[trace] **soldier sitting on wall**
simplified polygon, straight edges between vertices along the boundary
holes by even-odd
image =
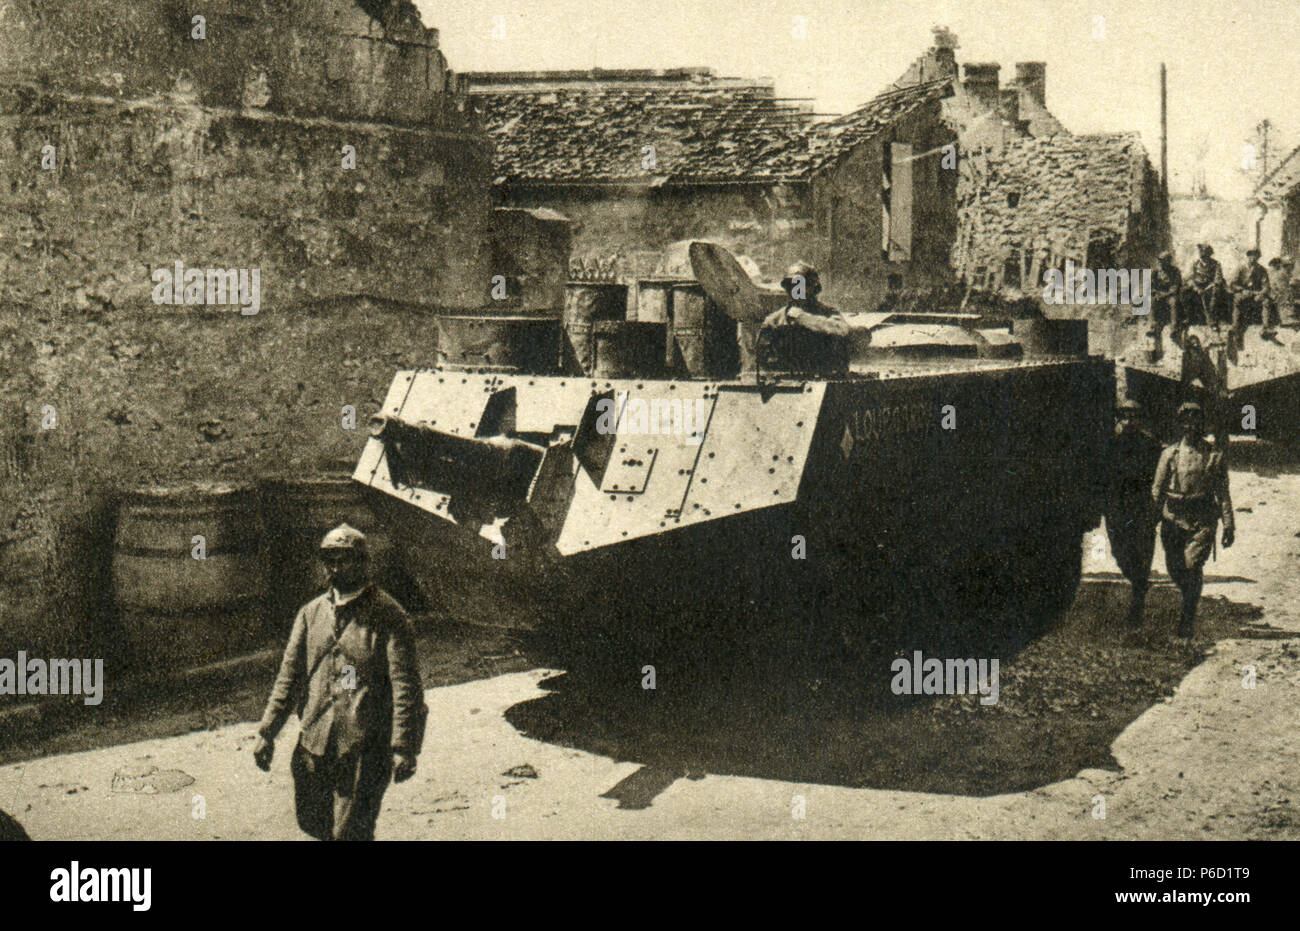
[[[1233,296],[1231,329],[1239,346],[1246,326],[1256,323],[1263,323],[1263,334],[1267,339],[1275,330],[1275,307],[1270,290],[1270,284],[1267,272],[1259,263],[1260,249],[1252,248],[1246,251],[1247,261],[1236,273],[1230,287]]]
[[[1181,334],[1186,325],[1182,308],[1183,286],[1182,275],[1174,263],[1172,253],[1166,250],[1160,254],[1157,267],[1153,272],[1151,285],[1152,295],[1152,328],[1157,348],[1159,348],[1161,335],[1166,325],[1171,325],[1171,335],[1176,343],[1181,341]]]
[[[837,375],[848,371],[850,326],[837,310],[816,300],[821,288],[818,271],[809,263],[799,262],[789,268],[781,283],[789,298],[787,304],[764,319],[758,338],[760,368],[765,370],[805,374]]]

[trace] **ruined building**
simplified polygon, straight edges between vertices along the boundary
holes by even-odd
[[[894,86],[899,88],[946,78],[955,82],[954,96],[945,103],[945,117],[959,134],[962,152],[958,190],[958,229],[951,256],[953,270],[970,285],[1011,294],[1035,293],[1048,267],[1063,268],[1067,259],[1077,265],[1097,268],[1154,266],[1157,254],[1169,245],[1168,205],[1162,183],[1136,133],[1074,135],[1064,128],[1046,106],[1047,70],[1044,62],[1017,62],[1013,82],[1001,86],[999,63],[966,63],[957,81],[956,38],[939,28],[932,48],[917,59]]]
[[[1254,192],[1252,200],[1259,214],[1257,226],[1257,244],[1267,257],[1284,254],[1294,257],[1300,255],[1300,146],[1290,152],[1261,182]]]
[[[807,104],[777,98],[771,82],[719,77],[704,68],[657,71],[470,73],[470,91],[495,144],[494,185],[500,203],[519,208],[549,207],[573,220],[573,252],[581,259],[619,258],[615,266],[625,281],[660,270],[666,247],[685,238],[711,239],[755,260],[764,276],[775,278],[793,261],[805,258],[823,267],[827,299],[857,310],[877,305],[889,286],[912,286],[948,280],[947,260],[955,229],[956,171],[941,169],[942,153],[956,138],[940,114],[951,83],[942,79],[886,92],[850,114],[831,120],[817,119]]]
[[[31,644],[81,634],[93,600],[108,586],[103,556],[111,551],[113,491],[140,484],[216,479],[244,481],[281,472],[312,469],[324,458],[353,454],[394,368],[433,360],[431,311],[486,303],[489,287],[488,141],[473,125],[461,82],[449,69],[431,30],[408,0],[213,0],[190,6],[163,0],[7,0],[0,28],[0,404],[0,640]],[[260,305],[255,316],[232,304],[157,304],[154,275],[179,263],[188,269],[233,269],[260,273]],[[356,410],[361,430],[348,427],[344,407]]]

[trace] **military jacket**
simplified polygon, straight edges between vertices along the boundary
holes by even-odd
[[[400,605],[381,589],[372,586],[341,604],[332,590],[307,603],[298,613],[258,732],[273,740],[292,711],[298,714],[302,726],[301,745],[315,755],[344,754],[359,747],[393,749],[417,755],[422,743],[426,711],[411,625]]]

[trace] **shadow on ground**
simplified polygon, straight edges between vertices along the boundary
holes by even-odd
[[[1179,595],[1167,582],[1152,586],[1145,629],[1131,632],[1124,624],[1129,589],[1122,581],[1085,580],[1069,610],[1045,634],[992,634],[976,629],[939,640],[937,624],[911,635],[857,640],[840,634],[809,648],[798,630],[784,630],[779,637],[723,639],[700,632],[668,642],[612,645],[582,654],[547,643],[545,663],[568,670],[541,682],[548,695],[509,708],[506,719],[528,737],[644,765],[605,794],[628,808],[644,808],[677,779],[719,774],[842,786],[981,796],[1027,790],[1071,777],[1084,768],[1119,769],[1109,753],[1112,742],[1128,724],[1171,692],[1214,639],[1237,635],[1241,624],[1259,615],[1258,608],[1217,598],[1202,600],[1197,639],[1190,644],[1173,639]],[[927,657],[999,659],[1000,693],[996,704],[981,705],[978,694],[911,697],[893,694],[891,662],[916,648]],[[655,689],[643,688],[644,666],[654,666]]]

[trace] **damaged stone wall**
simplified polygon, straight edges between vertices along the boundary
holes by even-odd
[[[952,263],[960,275],[975,287],[1031,294],[1041,291],[1042,272],[1050,267],[1062,268],[1067,258],[1077,266],[1140,268],[1154,266],[1156,257],[1169,243],[1168,207],[1158,178],[1138,138],[1131,134],[1086,136],[1022,137],[1008,141],[999,152],[964,151],[958,193],[958,232]]]
[[[369,412],[378,405],[395,368],[433,363],[433,314],[443,307],[482,307],[490,289],[488,146],[436,44],[407,0],[219,0],[196,9],[168,0],[9,1],[0,25],[0,355],[0,656],[17,648],[71,649],[88,643],[106,596],[114,498],[134,485],[314,473],[322,460],[357,453]],[[153,272],[180,261],[188,268],[259,269],[260,312],[242,316],[237,306],[155,305]],[[355,406],[360,430],[342,428],[342,406]],[[355,168],[345,166],[346,145],[355,151]]]

